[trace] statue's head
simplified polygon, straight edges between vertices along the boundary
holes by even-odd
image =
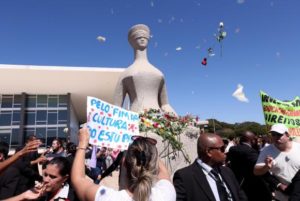
[[[128,40],[131,45],[134,49],[143,49],[147,47],[148,41],[150,37],[150,31],[149,27],[143,24],[139,24],[132,26],[129,31],[128,36]]]

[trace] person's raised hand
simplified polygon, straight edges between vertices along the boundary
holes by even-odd
[[[31,189],[26,191],[27,192],[24,192],[23,196],[24,200],[35,200],[40,197],[44,195],[45,191],[45,186],[43,184],[39,183],[35,185],[35,187]]]
[[[40,140],[35,140],[28,142],[23,149],[22,149],[18,152],[16,153],[19,154],[21,156],[22,156],[28,153],[33,152],[38,150],[36,149],[40,146],[41,142]]]
[[[272,157],[268,155],[265,159],[265,165],[270,169],[271,169],[274,163],[274,159]]]
[[[84,148],[86,149],[88,147],[89,141],[90,136],[88,128],[84,127],[79,130],[78,138],[79,142],[78,147],[80,148]]]
[[[43,153],[39,158],[36,159],[36,162],[39,163],[43,164],[43,163],[47,161],[47,159],[44,155]]]

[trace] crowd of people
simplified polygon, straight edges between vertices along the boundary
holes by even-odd
[[[219,135],[211,133],[204,133],[199,136],[196,147],[198,156],[192,164],[176,171],[173,177],[173,182],[166,167],[159,157],[155,139],[139,136],[133,136],[132,142],[126,151],[121,151],[103,147],[98,149],[89,145],[89,133],[87,128],[80,129],[78,137],[79,141],[78,145],[71,143],[65,144],[59,139],[54,139],[51,148],[40,154],[36,150],[41,145],[41,141],[34,136],[28,137],[24,146],[16,150],[14,155],[8,157],[8,145],[0,141],[0,200],[9,201],[34,200],[58,201],[65,200],[107,201],[112,200],[133,201],[192,201],[196,200],[207,201],[242,201],[247,200],[252,201],[293,201],[300,200],[300,144],[291,140],[286,126],[282,124],[274,124],[270,131],[271,141],[264,137],[259,139],[252,131],[245,131],[239,138],[238,142],[232,138],[224,140]],[[119,171],[119,190],[102,185],[100,181],[105,177],[110,175],[117,167]]]

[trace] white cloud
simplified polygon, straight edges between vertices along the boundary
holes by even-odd
[[[245,3],[245,0],[237,0],[238,5],[239,4],[241,4]]]
[[[173,16],[172,15],[168,22],[170,24],[175,21],[175,17]]]
[[[238,84],[237,88],[233,94],[231,95],[234,97],[238,100],[242,102],[249,102],[248,98],[246,97],[243,91],[243,85],[239,84]]]

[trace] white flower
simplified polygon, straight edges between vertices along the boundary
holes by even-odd
[[[105,42],[106,40],[106,38],[102,36],[98,36],[97,39],[99,42]]]
[[[181,51],[182,50],[182,46],[181,48],[180,46],[176,48],[176,51]]]
[[[224,30],[222,33],[221,31],[221,35],[224,39],[225,38],[227,34]]]
[[[233,96],[238,100],[242,102],[249,102],[249,101],[244,92],[243,91],[243,85],[239,84],[238,84],[237,88],[233,94],[231,95]]]

